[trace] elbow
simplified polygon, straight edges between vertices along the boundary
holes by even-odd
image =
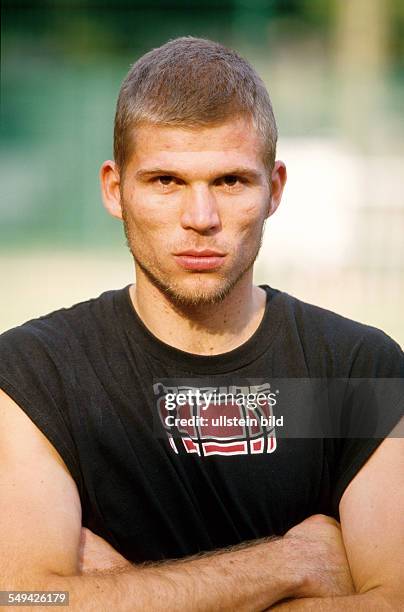
[[[66,584],[67,575],[51,571],[32,571],[30,572],[25,572],[22,574],[11,576],[7,579],[8,590],[19,591],[37,591],[66,590],[62,587]]]

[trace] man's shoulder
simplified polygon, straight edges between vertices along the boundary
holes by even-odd
[[[0,334],[0,351],[12,345],[14,349],[21,348],[25,349],[31,344],[51,344],[67,342],[75,337],[79,337],[84,333],[91,333],[97,326],[110,324],[115,302],[115,298],[122,295],[126,288],[125,288],[108,290],[95,297],[89,298],[67,307],[62,307],[37,317],[30,319],[19,325],[7,330]]]
[[[386,369],[383,365],[391,364],[394,370],[394,363],[403,371],[404,354],[399,344],[382,329],[350,318],[323,307],[305,301],[282,291],[288,325],[295,328],[301,342],[308,352],[326,355],[335,363],[339,363],[343,360],[355,366],[359,370],[366,365],[368,370],[372,362],[374,367],[379,366],[380,370]]]
[[[292,295],[285,293],[286,298],[290,308],[297,321],[302,327],[306,327],[315,332],[340,340],[347,337],[351,342],[356,340],[371,339],[376,342],[381,342],[391,339],[382,329],[373,326],[348,317],[327,308],[310,303],[303,300]]]

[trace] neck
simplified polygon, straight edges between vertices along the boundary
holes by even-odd
[[[175,304],[160,290],[153,285],[137,270],[137,284],[130,287],[130,294],[134,308],[149,331],[163,342],[184,351],[201,355],[213,355],[227,352],[238,347],[249,339],[257,329],[264,315],[266,300],[266,294],[264,290],[252,284],[252,269],[243,276],[226,298],[218,304],[180,308]]]

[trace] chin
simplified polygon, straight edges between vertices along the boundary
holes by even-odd
[[[229,274],[205,272],[206,273],[191,273],[183,274],[179,276],[173,272],[163,271],[156,266],[147,265],[138,258],[135,258],[136,263],[148,279],[165,297],[179,308],[187,308],[207,306],[221,303],[231,292],[235,286],[251,267],[253,263],[253,258],[246,267],[231,270]]]
[[[187,308],[207,306],[221,303],[229,294],[235,285],[231,278],[220,277],[206,274],[193,274],[185,278],[172,280],[153,277],[149,277],[153,284],[174,304],[178,307]]]
[[[163,289],[164,293],[174,302],[180,306],[198,306],[218,304],[224,300],[230,292],[234,285],[230,279],[208,279],[205,274],[196,279],[190,278],[189,281],[170,284]]]

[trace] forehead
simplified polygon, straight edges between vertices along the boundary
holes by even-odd
[[[154,165],[162,167],[175,165],[178,170],[187,171],[232,164],[247,164],[258,169],[264,169],[262,142],[257,131],[249,119],[240,117],[216,125],[191,128],[150,124],[143,124],[134,128],[133,139],[133,151],[128,165],[133,169],[138,169],[144,166]]]

